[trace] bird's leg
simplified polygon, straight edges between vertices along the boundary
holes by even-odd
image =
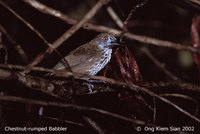
[[[89,91],[88,95],[89,94],[97,93],[95,92],[97,91],[93,91],[94,86],[90,83],[84,82],[83,85],[86,85],[88,87]]]

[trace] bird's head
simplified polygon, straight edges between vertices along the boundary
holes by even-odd
[[[117,45],[119,45],[119,43],[118,43],[116,38],[112,35],[106,33],[103,33],[99,34],[97,37],[96,35],[96,40],[99,46],[100,45],[104,45],[104,47],[111,47]]]

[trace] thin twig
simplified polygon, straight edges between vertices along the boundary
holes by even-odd
[[[5,54],[3,55],[5,55],[4,58],[4,64],[7,65],[8,63],[8,49],[6,45],[2,43],[0,43],[0,49],[3,49]]]
[[[61,119],[55,118],[54,117],[44,116],[39,116],[41,117],[39,118],[46,119],[50,120],[64,123],[73,125],[82,126],[82,127],[85,126],[84,124],[77,122],[67,120],[63,119],[65,120]]]
[[[0,31],[0,50],[3,49],[4,49],[5,54],[4,59],[4,64],[8,64],[8,49],[6,45],[2,43],[2,33]]]
[[[8,64],[8,49],[6,45],[4,44],[3,43],[5,53],[4,62],[4,64]]]
[[[160,94],[160,96],[173,97],[181,98],[192,101],[193,102],[196,104],[196,109],[195,107],[194,115],[197,115],[199,108],[199,103],[197,102],[198,101],[193,98],[183,94],[169,93],[171,94],[167,93],[169,94]]]
[[[117,81],[113,79],[108,78],[100,76],[90,76],[90,78],[102,80],[110,83],[118,85],[130,87],[128,88],[132,89],[130,88],[135,88],[144,92],[151,96],[156,98],[156,99],[160,100],[165,103],[171,106],[185,115],[198,122],[199,123],[200,123],[200,119],[199,119],[193,115],[183,109],[167,99],[158,95],[155,93],[144,87],[139,86],[137,85],[124,83],[124,82]]]
[[[156,65],[167,75],[174,80],[178,80],[178,77],[177,77],[165,68],[165,66],[161,63],[149,52],[147,48],[141,48],[141,51],[145,53],[154,63]],[[107,10],[109,14],[117,25],[119,26],[117,27],[123,28],[123,22],[121,20],[111,7],[108,7]],[[139,5],[142,6],[148,1],[144,1],[146,2],[141,4],[143,5]],[[131,18],[126,18],[129,19]],[[130,13],[132,13],[131,11]],[[126,21],[128,21],[127,19]]]
[[[123,38],[125,31],[126,33],[127,25],[128,23],[133,14],[133,12],[134,12],[139,8],[145,5],[148,1],[149,0],[145,0],[143,1],[135,6],[135,4],[133,7],[130,11],[126,19],[123,23],[123,26],[120,37],[120,42],[122,42],[122,38]]]
[[[157,60],[148,50],[148,49],[143,47],[142,49],[141,47],[141,51],[145,53],[154,63],[156,65],[167,75],[174,80],[178,80],[178,77],[177,77],[171,73],[171,72],[166,69],[164,65]],[[123,26],[124,26],[122,21],[110,6],[109,8],[108,6],[107,10],[109,14],[117,25],[119,26],[117,27],[124,28]],[[143,5],[139,5],[142,6],[148,1],[143,1],[146,2],[141,4]],[[127,19],[126,21],[128,21]]]
[[[200,1],[198,0],[184,0],[184,2],[185,2],[190,5],[190,6],[199,10],[200,10],[200,6],[199,5]]]
[[[65,72],[66,77],[65,78],[73,76],[73,74],[72,73],[68,71],[69,72],[63,71],[62,71],[51,69],[40,67],[33,67],[29,70],[42,72],[49,73],[54,73],[61,72]],[[14,65],[10,64],[4,65],[6,64],[0,64],[0,68],[12,69],[16,69],[25,71],[27,68],[26,66]]]
[[[187,0],[190,1],[196,4],[200,5],[200,1],[198,0]]]
[[[154,96],[153,98],[153,105],[154,103],[153,112],[153,121],[154,125],[156,121],[156,116],[157,112],[155,111],[157,111],[156,104],[156,100]]]
[[[194,115],[197,115],[199,108],[199,104],[196,100],[191,97],[181,94],[160,94],[160,96],[173,97],[177,97],[185,99],[192,101],[196,104],[196,106],[195,110]],[[156,109],[157,109],[156,106],[156,101],[154,97],[153,100],[154,107],[153,116],[153,122],[155,125],[156,117],[156,112],[157,114]]]
[[[153,45],[161,47],[166,47],[171,48],[177,50],[187,50],[191,52],[198,53],[200,50],[199,48],[196,48],[178,43],[171,42],[169,41],[161,40],[154,38],[141,35],[139,35],[128,32],[129,33],[125,33],[124,36],[125,37],[132,40],[136,40],[136,41]],[[34,8],[41,12],[46,14],[51,15],[69,24],[73,25],[77,23],[77,20],[71,18],[57,10],[50,8],[47,6],[35,0],[22,0]],[[85,23],[83,26],[84,29],[91,30],[99,32],[104,32],[112,34],[118,37],[120,36],[121,31],[116,29],[104,26],[98,25],[94,25],[90,23]]]
[[[63,73],[63,72],[66,73],[64,78],[65,78],[64,80],[56,79],[50,82],[49,80],[47,81],[46,79],[22,73],[15,72],[14,70],[23,70],[23,71],[27,68],[24,66],[13,65],[7,64],[9,65],[0,64],[0,68],[11,69],[13,70],[6,70],[0,69],[0,79],[4,79],[12,81],[16,81],[22,85],[38,91],[42,91],[43,93],[47,93],[47,95],[52,94],[53,92],[53,96],[55,94],[68,100],[69,100],[72,98],[72,94],[75,95],[80,95],[87,94],[89,90],[88,91],[88,87],[82,86],[78,88],[74,93],[72,89],[73,88],[73,89],[77,87],[74,87],[74,86],[85,81],[86,82],[90,82],[92,81],[81,80],[81,75],[77,73],[77,75],[75,72],[74,76],[76,79],[76,84],[74,83],[72,83],[72,88],[68,86],[71,83],[71,80],[66,78],[69,78],[72,76],[72,73],[70,72],[67,73],[65,70],[61,71],[58,70],[48,69],[40,67],[33,67],[32,70],[40,72],[44,72],[49,73],[51,72],[64,74]],[[103,84],[99,85],[98,83],[94,82],[93,83],[93,90],[97,91],[94,93],[107,92],[114,92],[114,90],[110,88],[105,84]],[[67,83],[68,85],[67,87],[66,85]]]
[[[24,66],[18,65],[6,64],[8,65],[2,64],[0,64],[0,68],[14,69],[24,70],[27,68]],[[49,69],[41,67],[35,67],[31,68],[31,70],[36,71],[44,72],[49,73],[50,71],[50,73],[54,71],[53,69]]]
[[[92,79],[100,80],[108,82],[114,84],[121,86],[129,87],[130,88],[129,90],[133,89],[132,88],[140,90],[146,93],[151,96],[156,98],[156,99],[160,100],[173,107],[177,110],[184,114],[185,115],[198,122],[199,124],[200,122],[200,120],[196,117],[186,111],[175,104],[167,99],[158,95],[155,93],[144,87],[138,86],[139,85],[130,84],[123,82],[118,81],[113,79],[104,77],[102,76],[98,76],[84,75],[84,77]],[[65,73],[63,73],[65,72],[61,73],[61,76],[65,77]],[[76,77],[80,77],[78,74]]]
[[[65,67],[66,65],[66,70],[68,69],[71,73],[72,71],[68,63],[64,58],[60,52],[54,48],[54,47],[51,43],[47,41],[43,35],[37,30],[28,22],[25,20],[18,14],[8,6],[2,1],[0,0],[0,4],[7,9],[20,20],[29,28],[34,32],[35,32],[38,37],[43,40],[43,41],[49,48],[50,49],[52,50],[50,51],[55,51],[56,53],[57,54],[63,59],[64,63]],[[30,69],[32,66],[33,65],[28,65],[27,68],[26,73],[28,73]]]
[[[74,25],[61,36],[55,41],[54,40],[53,47],[56,48],[60,46],[60,45],[70,37],[78,30],[82,27],[84,23],[85,23],[96,14],[97,11],[105,4],[111,0],[99,0],[90,10],[79,22]],[[53,52],[51,48],[47,48],[44,52],[41,53],[37,56],[36,57],[29,65],[31,66],[35,66],[36,65],[48,54],[49,54]]]
[[[5,55],[4,58],[4,64],[8,64],[8,49],[6,45],[2,43],[2,33],[0,31],[0,49],[4,49],[5,54],[3,55]],[[1,28],[1,24],[0,26]],[[1,30],[1,29],[0,28],[0,30]]]
[[[156,66],[168,76],[173,80],[178,80],[180,79],[168,70],[166,69],[164,64],[160,63],[150,52],[147,48],[143,47],[140,49],[140,50],[150,58]]]
[[[8,6],[2,1],[0,1],[0,4],[7,9],[21,21],[29,28],[34,32],[36,33],[39,38],[40,36],[40,40],[41,38],[46,44],[50,44],[49,43],[39,31],[35,29],[32,25],[21,17],[21,16]]]
[[[122,120],[129,122],[131,122],[138,125],[143,125],[154,126],[156,125],[146,123],[143,121],[133,119],[125,117],[125,116],[120,115],[113,113],[100,109],[91,107],[81,106],[73,104],[62,103],[49,101],[43,101],[31,99],[19,97],[12,96],[8,96],[2,95],[0,93],[0,100],[8,101],[13,102],[18,102],[31,104],[35,104],[45,106],[52,106],[62,108],[70,108],[80,111],[89,111],[98,113],[106,115]]]
[[[81,117],[94,129],[100,134],[105,134],[105,133],[99,125],[94,121],[90,118],[85,116]]]
[[[3,34],[4,32],[4,34],[8,40],[8,41],[12,42],[11,43],[14,47],[18,53],[27,64],[28,62],[28,58],[26,54],[20,45],[16,43],[16,42],[8,33],[4,27],[0,24],[0,30]]]
[[[187,91],[191,92],[191,91],[195,92],[200,93],[200,86],[185,82],[179,81],[170,81],[168,82],[161,82],[157,83],[153,82],[151,83],[147,82],[143,84],[145,85],[142,86],[149,88],[156,89],[154,88],[159,88],[158,90],[162,90],[160,88],[163,87],[176,86],[180,87],[178,89],[176,88],[172,89],[175,91],[175,90],[177,91],[184,90],[182,91]]]
[[[56,98],[60,100],[67,100],[69,101],[71,99],[72,95],[73,92],[69,90],[64,90],[63,86],[57,85],[39,77],[33,76],[27,74],[27,75],[21,72],[16,72],[3,69],[0,69],[0,80],[14,80],[18,82],[22,85],[31,89],[36,90],[34,91],[39,91],[46,94]]]
[[[79,122],[76,122],[64,119],[60,119],[55,117],[45,116],[38,116],[40,117],[37,116],[36,118],[44,119],[58,122],[66,123],[66,125],[70,125],[69,124],[78,126],[85,127],[85,125]],[[23,114],[24,116],[27,115],[27,112],[25,112],[21,109],[15,108],[17,107],[13,108],[14,107],[10,108],[12,107],[6,107],[6,109],[10,110],[8,111],[12,110],[14,114],[17,110],[17,112]],[[30,116],[34,118],[35,116],[33,114],[29,114]]]
[[[36,0],[23,0],[23,2],[24,2],[40,11],[40,12],[53,16],[66,22],[69,24],[73,25],[77,23],[78,21],[69,17],[61,12],[52,8],[49,7],[41,3]]]
[[[108,8],[106,9],[112,19],[113,19],[114,23],[116,23],[117,26],[122,29],[123,27],[123,23],[119,17],[115,12],[112,7],[108,6],[110,7],[106,7]]]
[[[191,83],[184,82],[178,81],[171,81],[169,82],[150,83],[147,83],[149,82],[144,83],[144,87],[151,88],[155,88],[153,89],[157,88],[171,86],[177,86],[180,88],[178,89],[180,92],[180,89],[186,91],[200,92],[200,86],[191,84]],[[33,71],[37,71],[49,73],[58,73],[63,74],[64,72],[64,75],[60,75],[60,76],[58,74],[58,77],[61,77],[67,78],[72,76],[72,73],[68,71],[69,72],[64,71],[60,71],[46,68],[40,67],[34,67],[30,69]],[[7,65],[3,64],[0,64],[0,68],[14,69],[23,70],[23,71],[26,70],[26,67],[24,66],[8,64]],[[78,73],[74,72],[74,77],[80,78],[78,77],[82,76],[90,78],[90,76],[88,75]],[[95,77],[94,75],[93,77]],[[96,79],[98,79],[97,77]]]

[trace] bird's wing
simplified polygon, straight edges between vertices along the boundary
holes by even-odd
[[[91,47],[87,48],[87,46],[84,47],[82,46],[78,48],[69,53],[70,54],[65,57],[66,60],[69,64],[73,72],[84,73],[89,74],[89,69],[94,65],[95,61],[99,59],[100,58],[102,58],[97,54],[96,49],[95,49]],[[53,69],[57,70],[61,70],[65,68],[64,63],[63,65],[63,60],[61,60]]]

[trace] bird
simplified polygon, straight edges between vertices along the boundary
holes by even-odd
[[[98,35],[88,43],[84,44],[77,48],[73,50],[67,55],[64,57],[65,59],[68,63],[72,71],[72,72],[89,75],[95,75],[107,65],[110,61],[112,54],[112,50],[113,46],[119,45],[116,38],[112,35],[107,33],[102,33]],[[64,61],[62,58],[54,67],[53,69],[56,70],[64,70],[66,66],[64,65]]]

